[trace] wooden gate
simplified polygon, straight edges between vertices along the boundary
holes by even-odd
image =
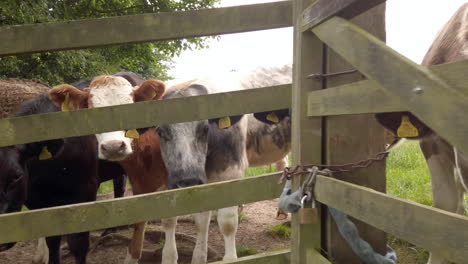
[[[25,53],[84,48],[269,29],[294,25],[294,57],[293,86],[287,85],[227,93],[66,112],[44,114],[0,120],[0,146],[4,146],[67,137],[219,117],[292,107],[293,158],[295,164],[312,162],[333,163],[350,162],[383,149],[383,131],[368,113],[409,110],[463,152],[468,153],[467,139],[468,123],[459,122],[468,103],[463,82],[468,62],[460,62],[427,69],[417,65],[393,51],[384,44],[384,0],[296,0],[263,4],[182,12],[150,14],[30,25],[0,27],[0,56]],[[41,237],[92,230],[193,213],[279,197],[282,187],[276,183],[281,173],[274,173],[250,178],[118,199],[0,215],[0,243],[29,240]],[[354,183],[318,176],[315,192],[318,202],[339,209],[358,220],[370,224],[359,223],[360,231],[380,253],[385,249],[385,231],[412,243],[438,253],[455,262],[464,263],[468,258],[468,218],[385,195],[384,163],[341,176]],[[245,257],[231,263],[332,263],[358,263],[353,255],[339,237],[332,222],[327,217],[326,208],[321,206],[321,223],[314,225],[299,225],[297,216],[293,214],[293,233],[291,249]],[[339,72],[354,68],[360,72],[330,79],[325,78],[311,79],[307,76]],[[175,111],[182,103],[187,110],[182,116]],[[431,108],[446,109],[437,113],[426,110],[429,104]],[[424,93],[413,93],[416,87],[424,89]],[[355,25],[360,26],[376,36],[368,33]],[[169,202],[178,206],[168,208]],[[219,193],[230,199],[221,199]],[[299,177],[294,184],[299,185]]]

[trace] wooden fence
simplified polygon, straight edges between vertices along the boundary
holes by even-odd
[[[410,110],[463,152],[468,152],[465,136],[468,128],[468,123],[456,122],[456,127],[449,126],[462,118],[456,109],[466,109],[466,89],[462,84],[468,61],[426,68],[416,65],[390,49],[382,41],[357,27],[354,22],[382,39],[384,30],[383,0],[296,0],[272,3],[185,12],[153,14],[30,25],[0,27],[0,55],[83,48],[268,29],[294,25],[295,46],[293,86],[288,85],[227,93],[66,112],[45,114],[0,120],[0,146],[156,125],[174,123],[292,107],[293,158],[295,163],[325,162],[329,163],[348,162],[377,150],[383,146],[382,129],[376,124],[371,115],[349,115],[355,114]],[[276,173],[257,177],[104,201],[0,215],[0,243],[28,240],[40,237],[92,230],[203,211],[278,197],[283,187],[276,184],[280,173]],[[335,179],[319,177],[315,188],[318,202],[337,208],[359,220],[439,254],[454,262],[463,263],[468,259],[468,218],[385,195],[384,164],[378,164],[367,169],[345,175],[365,187]],[[299,225],[297,214],[293,216],[293,234],[291,249],[245,257],[231,263],[330,263],[330,259],[339,263],[350,263],[354,257],[340,240],[332,223],[322,207],[321,221],[314,225]],[[352,67],[342,59],[352,64],[360,73],[327,81],[307,79],[307,75],[339,71]],[[360,224],[360,232],[380,251],[384,250],[385,240],[383,232]],[[192,110],[181,113],[174,110],[181,104]],[[446,111],[427,111],[428,101],[432,107]],[[412,92],[415,87],[424,88],[424,94]],[[360,99],[358,104],[353,103],[353,99]],[[361,80],[364,74],[369,80]]]

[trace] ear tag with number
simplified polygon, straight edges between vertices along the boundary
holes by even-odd
[[[419,134],[418,129],[413,125],[409,119],[409,117],[403,114],[401,123],[397,131],[397,136],[400,137],[417,137]]]
[[[279,119],[277,115],[275,114],[277,113],[272,112],[270,113],[266,116],[266,118],[267,120],[272,122],[275,123],[279,123],[280,120]]]
[[[40,159],[38,160],[46,160],[52,158],[52,155],[48,150],[47,146],[44,146],[42,149],[41,153],[40,153],[38,158]]]
[[[228,128],[231,126],[231,121],[229,115],[228,117],[220,118],[218,124],[219,128],[223,129]]]
[[[62,102],[61,107],[61,111],[65,112],[68,111],[72,110],[70,103],[69,96],[68,92],[65,97],[65,100]]]
[[[140,135],[139,134],[137,130],[135,129],[129,129],[131,130],[127,130],[127,132],[125,134],[126,137],[129,138],[138,139]]]

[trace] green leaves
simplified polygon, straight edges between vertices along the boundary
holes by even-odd
[[[53,85],[72,82],[80,79],[87,78],[101,74],[122,71],[132,71],[140,74],[147,78],[158,78],[164,80],[171,79],[166,73],[171,66],[173,57],[179,55],[183,50],[206,48],[206,38],[197,38],[193,39],[175,40],[150,43],[124,45],[105,48],[52,52],[16,56],[0,57],[0,78],[11,77],[29,79],[37,79]],[[185,1],[167,0],[32,0],[28,1],[10,0],[1,0],[0,5],[0,26],[21,24],[40,23],[58,21],[129,15],[156,12],[181,11],[213,7],[218,0],[189,0]]]

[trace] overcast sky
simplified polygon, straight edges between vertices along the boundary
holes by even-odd
[[[175,67],[169,73],[177,79],[168,84],[232,70],[248,70],[259,66],[278,65],[292,63],[293,37],[292,28],[279,29],[226,35],[221,36],[219,40],[210,40],[210,48],[198,51],[186,51],[175,59]],[[436,34],[458,8],[466,1],[462,0],[387,0],[387,44],[394,49],[414,61],[420,63]],[[268,2],[275,2],[270,0],[222,0],[221,5],[226,6],[241,5]]]

